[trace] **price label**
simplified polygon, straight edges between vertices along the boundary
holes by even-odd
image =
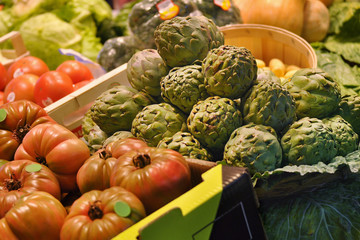
[[[160,18],[163,20],[168,20],[178,15],[180,10],[179,6],[175,4],[172,0],[166,0],[159,2],[156,6],[160,15]]]
[[[214,0],[214,4],[217,6],[218,6],[224,10],[224,11],[228,11],[231,7],[231,3],[230,0]]]
[[[121,217],[127,217],[131,214],[131,210],[130,206],[126,203],[121,201],[117,201],[119,202],[116,202],[114,206],[114,210],[117,215]]]
[[[29,164],[31,165],[27,165],[25,168],[26,171],[30,173],[34,172],[38,172],[39,171],[43,168],[42,167],[40,164]]]
[[[6,119],[7,115],[7,113],[5,109],[0,109],[0,122],[2,122]]]

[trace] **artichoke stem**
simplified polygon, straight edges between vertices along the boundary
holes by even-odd
[[[151,159],[149,155],[148,154],[138,153],[137,155],[133,157],[133,161],[134,165],[138,168],[143,168],[151,163]]]
[[[100,207],[101,201],[99,200],[94,201],[91,205],[90,203],[90,206],[88,213],[88,217],[89,216],[91,220],[100,219],[103,217],[103,212]]]
[[[21,188],[22,187],[21,185],[21,181],[20,181],[16,179],[14,174],[11,174],[11,178],[9,179],[5,179],[5,186],[8,191],[17,190]]]

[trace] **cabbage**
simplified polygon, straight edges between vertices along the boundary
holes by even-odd
[[[22,23],[19,30],[22,35],[25,44],[31,55],[43,59],[50,69],[54,69],[62,62],[68,59],[72,59],[72,57],[61,55],[58,49],[61,48],[71,48],[81,53],[81,45],[82,37],[81,35],[74,26],[60,19],[55,14],[48,12],[50,13],[44,13],[30,18]]]

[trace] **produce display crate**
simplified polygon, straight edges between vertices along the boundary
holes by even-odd
[[[296,65],[302,68],[313,68],[317,67],[317,59],[315,51],[307,41],[301,37],[285,29],[273,26],[260,24],[234,24],[221,27],[219,28],[224,34],[225,40],[225,44],[248,48],[256,58],[263,60],[267,65],[272,58],[278,58],[288,65]]]
[[[23,57],[30,55],[29,51],[26,48],[24,42],[20,33],[16,31],[13,31],[1,37],[0,38],[0,44],[3,44],[10,40],[12,47],[11,49],[1,49],[0,52],[0,62],[7,68],[14,62]]]
[[[187,159],[191,169],[193,188],[179,197],[132,226],[115,237],[114,240],[134,240],[138,239],[145,240],[201,240],[205,239],[218,240],[266,239],[266,237],[260,217],[257,210],[258,206],[258,202],[254,191],[250,177],[245,168],[221,165],[217,165],[213,162],[193,159]]]

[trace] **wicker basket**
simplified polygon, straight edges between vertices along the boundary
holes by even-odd
[[[317,58],[315,52],[308,42],[299,36],[287,30],[277,27],[259,24],[236,24],[220,27],[220,29],[224,34],[226,45],[233,45],[241,47],[245,47],[250,50],[255,57],[262,60],[267,64],[268,64],[271,58],[278,58],[288,65],[296,65],[303,68],[309,67],[314,68],[317,66]]]

